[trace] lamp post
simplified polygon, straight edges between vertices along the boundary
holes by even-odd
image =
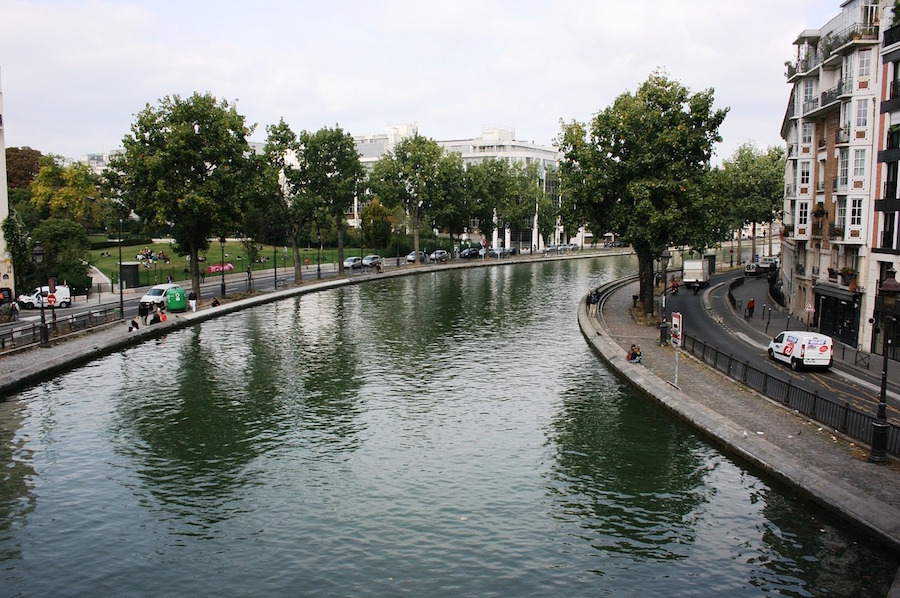
[[[40,336],[40,340],[39,347],[46,348],[50,346],[49,339],[49,332],[47,326],[45,315],[45,304],[46,298],[43,296],[42,283],[39,287],[39,291],[38,295],[40,299],[40,326],[39,330]],[[32,253],[32,257],[34,262],[38,267],[40,274],[39,282],[43,282],[43,264],[46,253],[40,241],[35,241]]]
[[[886,415],[886,399],[888,364],[893,332],[892,327],[896,320],[895,309],[900,291],[900,283],[895,279],[896,271],[891,267],[887,272],[887,276],[878,288],[877,302],[880,304],[884,325],[883,361],[878,409],[876,419],[872,423],[872,445],[868,460],[872,463],[884,463],[887,459],[886,453],[889,425]]]
[[[225,271],[224,253],[225,237],[220,235],[219,239],[221,252],[221,266],[220,270],[221,274],[221,284],[220,293],[222,298],[224,298],[226,294]]]
[[[273,256],[274,278],[274,286],[273,288],[277,290],[277,244],[273,244]]]
[[[125,319],[122,282],[122,246],[123,224],[123,219],[119,218],[119,233],[118,244],[119,270],[118,275],[119,281],[119,306],[121,318]]]
[[[671,253],[667,247],[660,255],[662,270],[663,288],[662,292],[664,296],[665,295],[667,279],[667,270],[668,264],[671,258]]]
[[[317,234],[318,247],[317,256],[317,279],[321,279],[321,263],[322,241],[322,236],[320,231]]]

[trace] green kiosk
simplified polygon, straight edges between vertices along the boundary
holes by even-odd
[[[167,303],[165,308],[169,311],[185,311],[187,308],[186,290],[182,288],[173,288],[166,291]]]

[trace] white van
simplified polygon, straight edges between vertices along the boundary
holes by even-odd
[[[44,301],[44,308],[51,307],[49,303],[45,303],[49,293],[49,286],[41,286],[43,287],[33,289],[30,293],[18,296],[17,301],[22,308],[26,309],[39,308]],[[54,296],[54,307],[69,307],[71,304],[71,295],[69,287],[62,285],[56,285]]]
[[[776,336],[768,345],[768,353],[770,358],[788,363],[794,371],[802,367],[813,367],[830,368],[833,362],[833,339],[829,336],[813,332],[799,331],[784,331]]]

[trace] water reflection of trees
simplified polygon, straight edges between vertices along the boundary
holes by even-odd
[[[196,326],[182,334],[177,359],[167,364],[166,376],[158,376],[158,369],[146,377],[147,370],[139,365],[126,368],[117,424],[125,435],[117,449],[138,461],[137,474],[151,493],[168,507],[197,517],[203,525],[226,519],[229,515],[227,504],[239,488],[251,482],[252,475],[245,467],[265,449],[265,444],[257,441],[273,426],[273,388],[262,381],[275,379],[269,345],[260,327],[245,326],[239,340],[234,335],[212,342],[204,338],[202,326]],[[229,343],[246,347],[244,367],[232,368],[229,361],[235,358]],[[132,357],[140,362],[141,355],[137,352]],[[144,351],[153,351],[152,346],[143,346]],[[253,376],[245,376],[252,369]]]
[[[19,436],[27,408],[23,402],[15,400],[0,401],[0,465],[2,469],[0,476],[0,562],[21,557],[21,552],[17,542],[17,529],[23,527],[27,517],[35,508],[36,498],[32,492],[31,484],[36,475],[33,467],[31,451],[27,449],[27,439]]]
[[[693,513],[706,501],[704,477],[708,467],[700,452],[697,440],[680,430],[651,406],[613,378],[604,381],[605,388],[592,388],[586,397],[583,389],[566,392],[563,406],[553,423],[550,438],[555,451],[553,474],[547,489],[552,498],[552,516],[581,527],[583,539],[597,551],[617,553],[640,560],[650,559],[663,560],[688,558],[688,547],[697,537]]]

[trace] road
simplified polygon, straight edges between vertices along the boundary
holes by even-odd
[[[787,365],[770,360],[767,354],[767,343],[762,330],[758,330],[743,322],[728,301],[727,295],[730,281],[744,274],[740,271],[713,276],[709,289],[696,295],[683,289],[676,295],[668,294],[666,308],[668,312],[681,312],[684,332],[723,352],[732,354],[735,360],[748,363],[753,367],[779,378],[795,380],[795,384],[811,391],[817,391],[821,396],[841,403],[845,402],[862,411],[872,413],[876,412],[880,394],[880,367],[868,374],[836,360],[834,365],[829,371],[804,371],[792,372]],[[900,396],[895,388],[889,388],[887,395],[888,417],[891,421],[900,420]],[[769,336],[773,337],[782,330],[770,329]],[[882,358],[873,356],[873,362],[880,365]],[[759,300],[757,309],[763,309]]]

